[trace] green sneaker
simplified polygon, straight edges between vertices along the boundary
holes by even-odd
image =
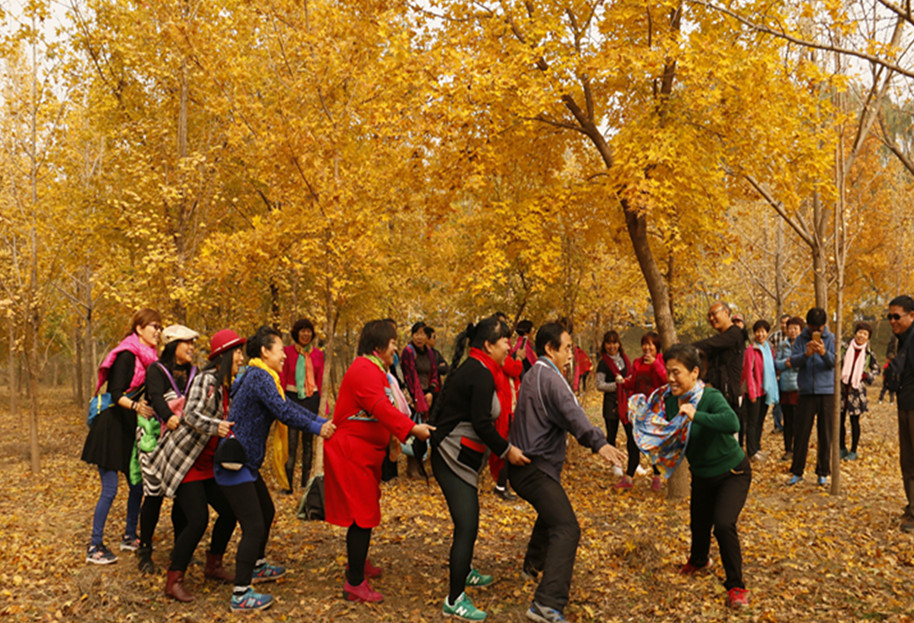
[[[466,586],[482,587],[490,585],[494,582],[494,576],[482,574],[475,569],[472,568],[466,579]]]
[[[451,616],[470,621],[482,621],[486,619],[487,614],[475,607],[471,600],[467,597],[465,593],[462,593],[453,606],[449,604],[448,598],[445,599],[444,605],[442,611],[445,616]]]

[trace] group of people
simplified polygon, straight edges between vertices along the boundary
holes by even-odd
[[[481,472],[488,463],[499,495],[511,495],[507,484],[537,512],[521,570],[538,584],[526,617],[535,621],[563,621],[581,529],[561,480],[568,433],[623,474],[617,488],[631,488],[642,452],[674,469],[684,454],[692,474],[690,512],[691,552],[679,572],[691,575],[708,567],[711,533],[718,539],[729,606],[747,605],[737,524],[751,484],[750,459],[759,460],[761,427],[769,404],[780,405],[786,457],[792,459],[790,485],[801,480],[813,418],[818,416],[820,484],[828,474],[827,452],[836,347],[823,309],[811,308],[805,319],[785,318],[780,331],[770,337],[766,321],[755,322],[751,343],[725,303],[716,302],[707,315],[716,335],[691,345],[676,344],[661,353],[659,335],[650,332],[641,339],[642,356],[630,362],[615,330],[604,335],[595,379],[602,393],[605,433],[590,423],[565,373],[576,354],[567,326],[549,322],[533,333],[532,324],[522,323],[516,338],[503,315],[493,315],[467,327],[458,338],[451,365],[434,349],[434,331],[420,323],[412,327],[410,343],[400,352],[396,324],[390,319],[368,322],[360,333],[357,355],[343,377],[331,419],[317,415],[323,363],[313,324],[303,319],[293,325],[287,347],[278,331],[264,326],[247,339],[226,328],[212,335],[207,363],[200,371],[193,365],[196,332],[179,324],[163,328],[159,313],[145,308],[134,314],[128,335],[107,355],[99,371],[98,389],[106,382],[110,402],[91,423],[81,458],[97,467],[101,484],[86,561],[104,565],[118,559],[103,543],[105,523],[118,487],[118,471],[128,477],[127,522],[119,548],[137,552],[141,571],[153,573],[152,540],[164,496],[173,498],[174,543],[164,592],[179,601],[193,600],[183,577],[209,522],[208,506],[217,512],[203,574],[206,578],[233,585],[229,607],[236,612],[270,607],[272,596],[255,591],[252,584],[281,578],[285,569],[267,562],[266,551],[275,510],[261,471],[273,421],[288,425],[288,447],[303,446],[302,485],[310,475],[310,439],[319,434],[324,440],[326,521],[346,528],[345,599],[376,603],[384,598],[368,582],[383,572],[368,559],[372,530],[380,524],[380,486],[392,443],[413,447],[428,442],[431,469],[447,503],[454,526],[443,614],[476,621],[487,618],[467,594],[467,589],[492,584],[494,578],[473,566],[473,554],[480,521],[478,490]],[[901,528],[914,532],[914,357],[910,357],[914,299],[899,296],[890,303],[888,317],[899,344],[892,366],[897,382],[902,471],[908,502]],[[841,361],[844,408],[851,421],[852,445],[845,458],[856,458],[860,415],[866,410],[866,388],[879,369],[868,343],[872,328],[859,322]],[[662,460],[654,458],[655,447],[644,441],[660,429],[671,439],[687,439]],[[223,565],[223,555],[238,523],[243,527],[232,574]],[[296,455],[293,449],[286,464],[286,491],[291,493]],[[614,447],[620,421],[627,436],[626,453]],[[670,470],[656,470],[651,485],[658,490]],[[414,460],[421,466],[425,452],[414,452]]]

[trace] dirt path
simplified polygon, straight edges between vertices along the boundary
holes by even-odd
[[[864,422],[859,461],[842,463],[845,494],[835,498],[817,486],[809,465],[806,481],[793,488],[785,487],[787,465],[777,460],[783,452],[781,436],[772,434],[769,414],[762,447],[772,460],[756,465],[750,497],[740,523],[750,608],[737,614],[726,610],[716,545],[712,546],[713,573],[697,578],[681,578],[675,571],[688,554],[688,501],[671,504],[649,488],[649,478],[639,478],[633,491],[614,492],[610,472],[587,452],[572,443],[564,477],[583,530],[567,616],[570,621],[770,621],[797,622],[914,621],[914,535],[904,535],[896,528],[904,500],[897,468],[897,433],[893,407],[875,404]],[[99,568],[83,562],[99,480],[90,467],[77,460],[85,434],[84,416],[75,408],[52,409],[50,399],[42,421],[43,471],[37,478],[27,472],[25,426],[2,413],[8,434],[0,444],[0,562],[0,620],[148,621],[236,621],[228,609],[229,589],[202,580],[202,567],[195,563],[188,571],[188,587],[198,598],[190,605],[179,604],[161,595],[172,537],[167,501],[156,537],[154,559],[161,572],[155,577],[141,576],[131,555],[122,555],[117,564]],[[286,579],[269,589],[278,601],[271,610],[251,616],[259,621],[439,621],[445,592],[451,523],[438,487],[403,479],[384,488],[383,523],[374,533],[371,559],[384,568],[384,576],[372,584],[386,596],[379,606],[354,605],[341,599],[344,531],[328,524],[298,521],[293,513],[299,497],[273,496],[278,511],[268,550],[271,559],[290,568]],[[493,496],[488,476],[481,488],[481,531],[475,556],[475,566],[499,579],[491,588],[470,590],[477,605],[489,613],[489,621],[522,621],[535,587],[518,575],[534,514],[524,501],[508,504]],[[124,521],[124,481],[107,526],[106,543],[115,545]],[[598,398],[591,394],[584,402],[596,420]],[[196,555],[202,559],[208,534]]]

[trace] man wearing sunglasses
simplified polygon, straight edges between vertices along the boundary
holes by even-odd
[[[891,300],[889,304],[887,318],[894,334],[898,340],[897,355],[890,364],[898,380],[897,401],[899,433],[899,457],[903,484],[907,501],[900,527],[903,532],[914,532],[914,355],[911,351],[914,346],[914,331],[911,326],[914,322],[914,299],[907,295],[900,295]]]

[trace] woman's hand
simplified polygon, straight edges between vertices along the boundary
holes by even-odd
[[[687,417],[691,421],[693,421],[696,410],[695,406],[687,402],[681,405],[680,404],[679,412]]]
[[[626,453],[609,444],[607,444],[599,450],[598,454],[608,462],[621,468],[627,457]]]
[[[217,430],[217,436],[221,438],[226,437],[229,433],[235,422],[223,420],[219,422]]]
[[[656,357],[654,354],[644,354],[642,360],[644,364],[650,365],[655,361]]]
[[[136,413],[148,419],[153,416],[155,412],[152,407],[151,407],[144,401],[136,401]]]
[[[617,374],[615,378],[615,382],[618,384],[620,384],[624,383],[625,379],[623,376]]]
[[[435,430],[435,427],[428,424],[417,424],[410,430],[410,434],[412,435],[421,441],[427,440],[430,436],[431,432]]]
[[[424,399],[425,397],[426,404],[430,406],[433,398],[433,394],[430,392],[424,394]]]
[[[176,415],[172,415],[166,422],[166,426],[168,430],[173,430],[177,429],[180,424],[181,420],[180,416]]]
[[[520,466],[528,464],[531,462],[529,458],[525,456],[521,450],[517,446],[510,445],[507,456],[508,462],[514,465]]]
[[[334,433],[336,429],[335,423],[334,425],[332,421],[326,421],[321,427],[319,435],[324,439],[329,439]]]

